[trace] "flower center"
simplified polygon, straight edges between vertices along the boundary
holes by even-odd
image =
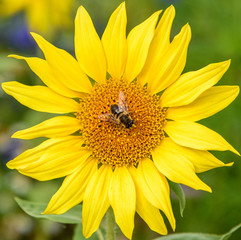
[[[161,108],[158,95],[152,96],[148,94],[145,87],[141,87],[136,81],[129,84],[124,81],[120,81],[109,79],[103,84],[95,84],[93,92],[80,100],[81,110],[77,115],[82,124],[82,132],[86,146],[98,160],[101,164],[108,164],[114,167],[119,166],[135,165],[141,158],[150,156],[152,150],[164,137],[163,127],[165,123],[165,109]],[[119,102],[120,95],[120,91],[124,96],[128,108],[128,112],[123,112]],[[133,120],[133,124],[128,125],[119,118],[124,115],[128,115],[125,117]],[[113,112],[113,104],[118,112]]]

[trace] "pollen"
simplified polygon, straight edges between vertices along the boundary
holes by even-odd
[[[98,160],[102,164],[107,164],[113,167],[120,166],[136,165],[142,157],[149,157],[153,148],[158,145],[165,135],[163,129],[163,127],[166,121],[165,116],[165,109],[161,108],[159,101],[159,96],[155,95],[153,96],[149,95],[145,87],[140,86],[136,81],[129,84],[123,80],[119,81],[110,79],[103,84],[95,84],[94,87],[93,92],[80,100],[81,110],[77,115],[77,118],[81,121],[82,127],[82,134],[84,138],[86,146]],[[118,124],[113,121],[103,121],[98,118],[102,114],[111,113],[110,109],[113,104],[118,104],[118,99],[120,91],[124,93],[128,108],[129,116],[133,119],[134,123],[129,129],[123,124]]]

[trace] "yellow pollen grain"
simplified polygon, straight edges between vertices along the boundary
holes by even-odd
[[[136,82],[128,84],[124,80],[120,81],[109,79],[103,84],[95,84],[93,92],[80,100],[81,112],[77,113],[77,118],[80,120],[83,127],[82,134],[85,140],[86,147],[91,151],[93,155],[98,159],[99,163],[111,165],[112,167],[133,165],[137,164],[140,159],[145,157],[149,157],[154,147],[157,146],[164,137],[163,127],[166,121],[165,116],[165,109],[161,108],[158,95],[152,96],[147,93],[146,88],[141,86]],[[130,117],[134,120],[134,124],[130,128],[126,128],[123,124],[117,124],[114,122],[105,122],[100,120],[99,116],[104,113],[111,113],[110,110],[111,105],[118,104],[118,97],[121,90],[124,93],[128,107]]]

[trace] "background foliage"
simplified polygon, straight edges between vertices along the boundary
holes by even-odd
[[[58,180],[47,182],[38,182],[17,173],[6,168],[6,162],[24,150],[39,143],[42,139],[23,141],[9,138],[13,132],[31,126],[49,118],[50,114],[39,113],[28,109],[0,90],[0,235],[0,239],[13,240],[37,240],[72,239],[74,226],[51,222],[47,220],[35,220],[24,213],[18,206],[14,200],[15,196],[30,200],[47,202],[60,185],[62,180]],[[231,58],[232,63],[228,71],[221,80],[219,84],[228,85],[234,84],[240,86],[241,80],[241,30],[240,26],[241,20],[241,2],[237,0],[197,0],[193,1],[187,0],[127,0],[128,31],[157,10],[166,8],[172,3],[176,9],[176,17],[173,24],[172,37],[176,34],[185,23],[189,22],[192,29],[192,38],[189,49],[186,67],[184,71],[196,70],[210,63],[222,61]],[[202,232],[220,234],[226,232],[234,226],[241,222],[241,167],[240,158],[229,152],[222,152],[214,154],[225,163],[235,161],[233,167],[217,169],[199,175],[213,190],[212,194],[193,190],[184,186],[187,202],[183,217],[180,216],[179,207],[177,199],[172,198],[174,213],[177,220],[177,232]],[[28,30],[21,13],[7,18],[0,17],[0,82],[14,80],[32,85],[41,83],[38,78],[33,74],[26,64],[18,60],[5,58],[9,53],[17,53],[28,56],[40,55],[34,43],[28,34]],[[241,153],[241,97],[240,95],[231,106],[212,117],[201,122],[218,132],[228,140]],[[120,0],[75,0],[74,4],[75,11],[79,5],[83,4],[90,14],[99,34],[102,34],[111,13],[121,2]],[[74,24],[71,29],[64,31],[59,29],[50,41],[56,45],[73,53],[73,34]],[[134,235],[133,239],[148,240],[159,236],[149,230],[146,224],[136,216]],[[229,239],[241,240],[241,232],[240,230]],[[125,239],[123,235],[119,233],[118,240]],[[75,12],[73,12],[71,18],[74,23]]]

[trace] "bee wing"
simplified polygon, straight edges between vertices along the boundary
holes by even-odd
[[[102,114],[97,117],[102,121],[109,122],[114,122],[118,124],[119,124],[119,121],[118,121],[114,118],[112,114],[108,113],[104,113],[106,114]]]
[[[102,114],[97,117],[102,121],[108,122],[112,121],[113,118],[111,114],[107,113],[106,114]]]
[[[129,113],[128,112],[128,108],[125,96],[123,91],[120,91],[118,101],[118,106],[121,111]]]

